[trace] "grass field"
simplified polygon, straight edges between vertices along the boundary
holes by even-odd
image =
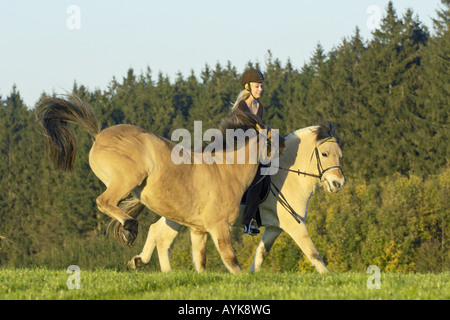
[[[58,299],[104,300],[117,299],[178,300],[299,300],[310,299],[419,299],[424,300],[431,299],[448,300],[450,296],[450,272],[438,274],[415,274],[381,273],[380,282],[380,289],[368,289],[367,280],[371,275],[363,272],[331,273],[322,276],[316,273],[268,273],[233,275],[225,273],[209,273],[199,274],[192,271],[176,271],[168,274],[146,271],[121,272],[110,270],[82,271],[69,273],[65,270],[31,269],[0,269],[0,299],[26,300],[31,299],[53,300]],[[68,284],[72,287],[79,283],[80,288],[68,289]]]

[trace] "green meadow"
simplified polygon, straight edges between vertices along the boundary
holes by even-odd
[[[363,272],[331,272],[325,275],[309,272],[304,273],[296,272],[266,273],[233,275],[226,273],[208,272],[201,274],[191,271],[175,271],[171,273],[163,273],[145,270],[128,272],[115,271],[109,269],[74,272],[70,273],[65,270],[38,269],[0,269],[0,299],[5,300],[135,300],[298,300],[316,299],[369,300],[391,300],[395,299],[406,300],[418,299],[423,300],[448,300],[450,296],[450,272],[435,274],[391,273],[380,272],[379,289],[369,287],[373,282],[370,274]]]

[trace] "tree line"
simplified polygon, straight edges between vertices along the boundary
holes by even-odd
[[[379,29],[373,32],[371,39],[363,40],[358,29],[327,53],[319,43],[314,50],[310,59],[301,66],[294,66],[290,60],[283,63],[268,51],[263,65],[251,62],[246,66],[260,69],[267,80],[261,101],[265,107],[264,122],[286,134],[300,128],[313,125],[320,120],[331,120],[336,126],[344,156],[341,163],[347,180],[347,186],[341,194],[330,196],[318,192],[311,200],[307,225],[326,262],[338,270],[360,269],[367,264],[378,264],[390,270],[440,271],[448,268],[449,260],[447,227],[449,218],[448,191],[448,159],[448,133],[450,41],[449,29],[450,1],[442,0],[431,32],[410,9],[399,16],[391,2],[387,7]],[[75,127],[78,143],[74,172],[70,174],[58,172],[51,167],[45,153],[44,140],[37,127],[33,107],[24,104],[18,89],[14,86],[10,94],[0,98],[0,237],[0,266],[20,266],[43,265],[66,267],[71,264],[94,266],[119,267],[139,249],[123,248],[111,240],[107,231],[108,219],[96,209],[94,200],[105,188],[91,171],[87,160],[91,142],[87,132]],[[198,78],[192,71],[188,76],[178,73],[173,81],[161,73],[154,75],[150,68],[138,75],[132,68],[122,80],[113,78],[106,89],[91,90],[75,82],[72,91],[93,106],[102,128],[122,123],[134,124],[170,139],[171,132],[178,128],[186,128],[192,132],[194,121],[202,121],[203,130],[217,127],[221,119],[229,114],[232,103],[240,91],[239,80],[243,70],[238,71],[230,61],[225,64],[205,65]],[[275,270],[308,269],[297,247],[288,239],[281,236],[268,263],[268,268]],[[181,234],[172,251],[175,265],[185,265],[190,258],[190,245],[186,234]],[[250,259],[255,240],[249,240],[236,233],[237,251]],[[158,218],[154,213],[142,215],[138,247],[143,245],[147,226]],[[212,250],[209,265],[221,268]]]

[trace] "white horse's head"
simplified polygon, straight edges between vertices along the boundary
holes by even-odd
[[[316,135],[316,141],[314,151],[319,179],[325,190],[329,192],[336,193],[341,190],[345,182],[345,180],[342,169],[340,165],[340,160],[342,156],[342,152],[339,146],[340,139],[335,132],[335,127],[333,123],[329,121],[320,121],[313,131]]]
[[[345,179],[342,169],[340,165],[340,160],[342,156],[342,152],[338,144],[339,140],[337,137],[328,137],[317,142],[314,153],[316,158],[320,181],[325,190],[329,192],[336,193],[340,191],[344,185]]]

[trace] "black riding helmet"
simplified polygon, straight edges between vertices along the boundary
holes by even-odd
[[[262,83],[267,80],[265,80],[263,74],[259,71],[255,69],[249,69],[243,73],[241,80],[241,86],[245,88],[246,84],[249,84],[250,82],[261,83]]]

